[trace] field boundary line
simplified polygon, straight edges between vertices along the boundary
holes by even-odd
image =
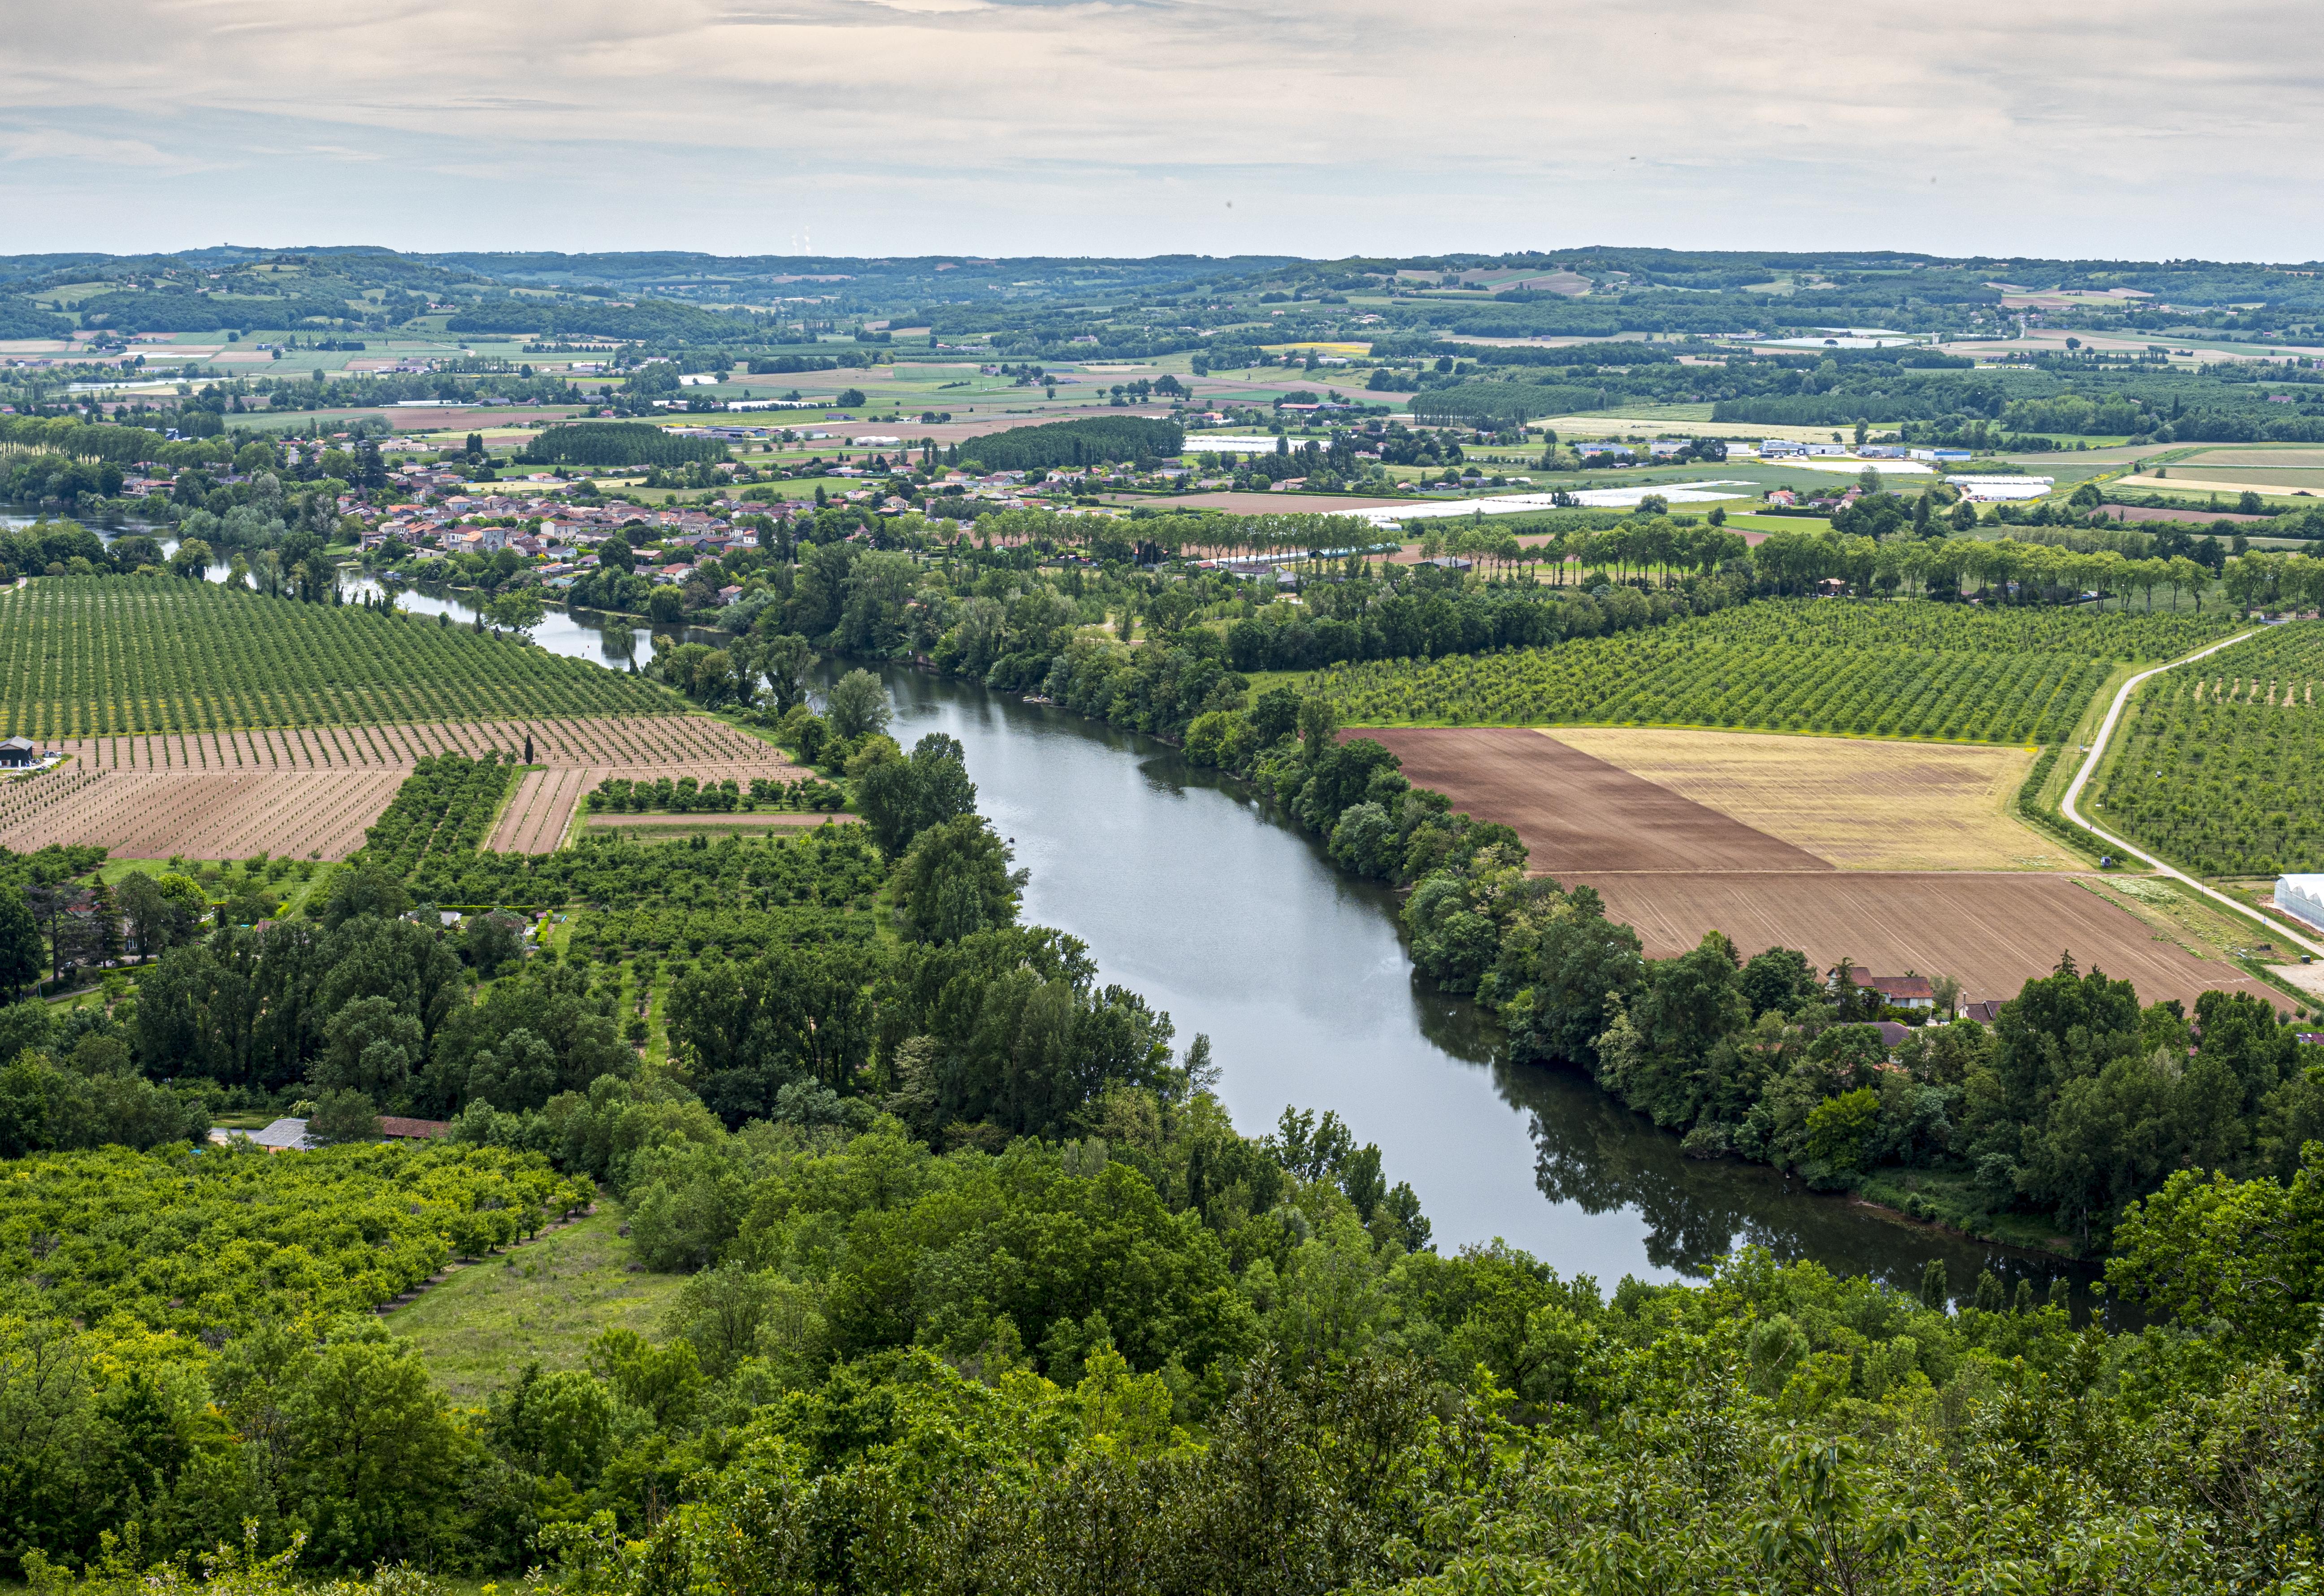
[[[2196,661],[2260,634],[2252,629],[2186,656],[2133,676],[2117,691],[2088,755],[2067,789],[2061,804],[2062,813],[2070,820],[2166,875],[2236,912],[2241,918],[2259,923],[2310,954],[2324,957],[2324,944],[2268,922],[2260,922],[2250,908],[2090,822],[2078,810],[2080,794],[2102,761],[2132,691],[2150,678]]]

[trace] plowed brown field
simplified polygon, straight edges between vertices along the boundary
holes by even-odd
[[[1821,857],[1530,729],[1369,729],[1358,734],[1378,740],[1397,754],[1414,783],[1447,792],[1457,809],[1513,827],[1530,850],[1532,867],[1561,878],[1575,871],[1790,871],[1827,873],[1835,867]]]
[[[1952,974],[1970,1000],[2010,997],[2070,952],[2078,966],[2133,981],[2144,1002],[2218,989],[2281,996],[2224,961],[2200,957],[2072,875],[2009,854],[2024,827],[1992,812],[1997,792],[2013,790],[2021,753],[1993,750],[1996,758],[1932,772],[1916,769],[1917,747],[1886,757],[1853,742],[1828,751],[1798,740],[1706,734],[1702,768],[1682,770],[1680,744],[1612,732],[1593,745],[1672,781],[1649,780],[1534,730],[1475,728],[1366,731],[1397,753],[1413,781],[1446,792],[1458,809],[1512,826],[1529,847],[1531,868],[1600,891],[1609,918],[1635,927],[1652,957],[1690,950],[1712,928],[1725,932],[1747,957],[1771,946],[1801,949],[1826,968],[1846,956],[1881,973]],[[1995,869],[1865,869],[1880,859],[1918,856],[1980,863],[1990,854]],[[1672,789],[1682,781],[1696,793],[1731,801],[1759,826]],[[1851,787],[1862,795],[1860,811],[1845,801]]]
[[[795,780],[804,774],[771,745],[707,716],[668,716],[440,725],[382,725],[96,738],[60,743],[72,761],[44,774],[0,784],[0,845],[24,852],[55,842],[103,845],[118,857],[232,859],[260,852],[335,861],[355,850],[418,758],[449,752],[521,757],[530,736],[534,761],[550,769],[527,774],[489,845],[497,850],[537,852],[558,845],[583,794],[609,776],[659,775]]]
[[[55,842],[102,845],[116,857],[223,859],[245,857],[261,851],[285,856],[339,860],[362,844],[364,831],[385,809],[405,775],[404,768],[375,767],[337,770],[235,771],[136,769],[98,773],[64,799],[0,830],[0,845],[28,852]]]
[[[2015,817],[2015,798],[2035,756],[2031,750],[1685,729],[1580,727],[1557,729],[1542,734],[1849,870],[1924,871],[2056,870],[2079,867],[2072,855]]]
[[[724,774],[744,767],[788,765],[778,749],[723,722],[695,715],[445,724],[393,724],[91,738],[54,744],[85,762],[111,769],[211,770],[328,769],[383,765],[408,768],[419,758],[454,751],[477,756],[493,750],[521,758],[530,738],[535,763],[549,766],[674,766],[682,761],[716,761]]]
[[[1636,927],[1650,956],[1669,956],[1692,947],[1712,928],[1727,933],[1746,957],[1772,946],[1801,949],[1824,969],[1846,956],[1881,973],[1951,974],[1969,1000],[2014,998],[2027,979],[2046,973],[2069,952],[2079,968],[2132,981],[2143,1003],[2177,997],[2190,1006],[2204,990],[2253,992],[2282,1005],[2286,1000],[2228,963],[2199,959],[2067,874],[1936,872],[1614,873],[1584,872],[1565,882],[1587,881],[1604,896],[1608,916]]]

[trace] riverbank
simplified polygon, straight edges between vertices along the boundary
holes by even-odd
[[[1678,1139],[1617,1102],[1579,1071],[1508,1062],[1498,1024],[1474,1004],[1434,991],[1415,974],[1398,922],[1401,894],[1351,877],[1244,783],[1193,764],[1162,740],[896,661],[881,667],[896,706],[899,742],[938,730],[963,742],[983,807],[1030,871],[1025,916],[1087,942],[1105,980],[1133,986],[1173,1016],[1182,1046],[1198,1030],[1210,1036],[1222,1072],[1217,1091],[1245,1133],[1265,1131],[1286,1105],[1333,1111],[1414,1181],[1443,1250],[1502,1236],[1566,1271],[1666,1281],[1691,1278],[1747,1243],[1914,1290],[1929,1260],[1941,1259],[1959,1281],[1988,1268],[2006,1278],[2087,1284],[2093,1271],[2061,1256],[1981,1241],[1843,1192],[1820,1193],[1767,1166],[1685,1157]]]

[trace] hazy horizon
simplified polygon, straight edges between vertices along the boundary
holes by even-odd
[[[15,250],[143,253],[228,242],[262,247],[365,242],[406,251],[693,249],[719,254],[1380,254],[1569,247],[1593,240],[1679,248],[1863,248],[2039,256],[2305,261],[2324,254],[2314,204],[2296,198],[2317,151],[2319,14],[2289,8],[2013,7],[1976,0],[1939,18],[1831,15],[1792,0],[1747,11],[1688,3],[1645,15],[1600,7],[1466,6],[1451,21],[1361,0],[1330,10],[999,0],[837,0],[458,9],[430,0],[345,17],[252,0],[124,0],[65,7],[0,0],[0,190]]]

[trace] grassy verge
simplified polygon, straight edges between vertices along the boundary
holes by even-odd
[[[2057,798],[2046,796],[2053,787],[2061,794],[2062,781],[2052,780],[2082,756],[2074,751],[2072,761],[2060,757],[2071,750],[2071,745],[2061,744],[2048,747],[2033,764],[2016,796],[2016,811],[2023,820],[2086,857],[2085,863],[2095,863],[2101,856],[2110,854],[2114,849],[2084,828],[2066,819],[2056,807]]]
[[[429,1369],[456,1402],[478,1403],[532,1359],[550,1369],[580,1367],[589,1341],[604,1328],[628,1327],[658,1341],[662,1314],[685,1277],[630,1271],[631,1248],[618,1234],[622,1221],[618,1204],[601,1197],[597,1213],[531,1243],[463,1268],[385,1319],[392,1331],[415,1339]]]

